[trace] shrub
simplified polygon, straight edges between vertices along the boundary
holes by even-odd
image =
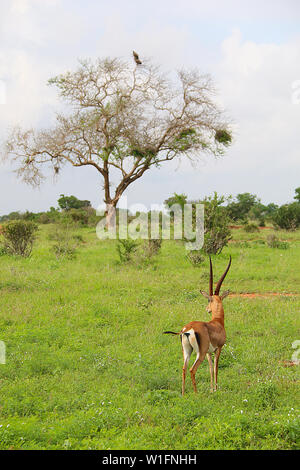
[[[194,267],[197,267],[201,265],[205,259],[201,250],[190,250],[186,256],[186,257]]]
[[[289,246],[288,242],[278,240],[277,236],[273,234],[272,234],[267,237],[267,242],[268,246],[272,248],[287,249]]]
[[[208,254],[219,254],[231,238],[231,232],[229,228],[229,216],[226,207],[222,206],[225,200],[223,197],[219,197],[215,191],[214,197],[207,197],[203,202],[205,207],[204,216],[204,240],[203,251]]]
[[[40,214],[38,218],[38,222],[41,224],[47,224],[51,222],[51,220],[47,213],[43,213],[41,214]]]
[[[0,245],[0,256],[6,255],[7,253],[7,252],[6,248],[2,245]]]
[[[274,223],[278,226],[283,229],[290,230],[296,230],[300,225],[300,204],[297,202],[289,204],[286,204],[278,208],[274,213],[272,219]]]
[[[158,254],[161,248],[162,243],[162,239],[148,239],[147,241],[146,239],[143,245],[144,256],[149,259],[153,256]]]
[[[136,252],[138,245],[138,244],[135,240],[129,239],[118,239],[117,250],[120,260],[121,263],[125,263],[129,262],[132,258],[132,255]]]
[[[77,246],[76,239],[69,226],[68,225],[64,226],[56,226],[54,230],[50,233],[49,238],[56,243],[52,246],[52,251],[53,251],[57,259],[62,258],[68,258],[70,259],[74,257],[76,250]]]
[[[241,221],[246,221],[248,217],[251,217],[251,212],[254,218],[261,217],[262,214],[265,208],[260,202],[256,195],[251,194],[247,192],[248,193],[241,193],[236,196],[235,201],[230,202],[227,206],[227,211],[231,220],[236,221],[240,220]]]
[[[54,245],[53,246],[52,248],[57,259],[62,258],[67,258],[71,259],[74,257],[76,249],[76,247],[75,245],[71,246],[69,244],[65,243],[58,243]]]
[[[87,213],[85,210],[75,209],[70,209],[68,212],[68,214],[75,223],[85,226],[89,224],[88,223],[89,218]]]
[[[244,230],[249,233],[259,232],[257,231],[259,231],[259,227],[254,223],[250,222],[252,223],[246,223],[244,226]]]
[[[82,235],[80,234],[75,234],[71,237],[79,243],[86,243]]]
[[[62,215],[58,210],[53,207],[50,207],[50,210],[46,212],[43,212],[36,214],[36,219],[35,219],[37,223],[42,224],[55,223],[60,220]]]
[[[81,226],[96,225],[99,219],[96,215],[96,210],[91,207],[87,207],[80,209],[71,209],[62,213],[61,214],[61,220],[63,223],[76,225]]]
[[[2,227],[2,232],[4,239],[4,250],[9,254],[22,256],[27,257],[31,255],[34,239],[34,234],[38,228],[36,224],[31,221],[17,220],[15,221],[11,221]]]

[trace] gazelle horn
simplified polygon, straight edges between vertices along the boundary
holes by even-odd
[[[225,278],[229,270],[231,263],[231,257],[230,255],[230,259],[227,267],[224,273],[218,282],[215,290],[215,295],[219,295],[220,289]]]
[[[209,289],[209,295],[212,296],[213,296],[213,269],[212,264],[211,257],[209,257],[210,261],[210,272]]]

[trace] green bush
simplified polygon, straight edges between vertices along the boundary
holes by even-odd
[[[57,259],[62,258],[66,258],[70,259],[73,258],[76,252],[77,245],[77,241],[78,241],[68,225],[65,226],[57,225],[51,233],[50,231],[49,238],[55,242],[52,247],[52,251],[53,251]]]
[[[4,225],[2,229],[2,233],[4,238],[4,249],[8,254],[15,255],[19,255],[23,257],[27,257],[31,254],[36,231],[38,228],[36,224],[31,221],[17,220],[15,221],[11,221]]]
[[[286,204],[278,208],[275,212],[272,218],[273,222],[279,227],[286,230],[296,230],[300,225],[300,206],[299,202],[294,202],[296,203]]]
[[[3,256],[7,254],[7,252],[6,248],[2,245],[0,245],[0,256]]]
[[[203,251],[208,254],[219,254],[231,238],[231,232],[229,228],[229,217],[226,208],[222,205],[225,200],[223,197],[219,197],[215,191],[214,197],[208,197],[203,201],[205,209],[204,214],[204,240]]]
[[[252,215],[256,218],[261,216],[264,208],[261,204],[259,200],[256,195],[251,194],[247,192],[245,193],[237,194],[235,201],[231,201],[226,208],[230,219],[236,222],[239,221],[245,221]]]
[[[76,225],[81,226],[96,225],[99,219],[96,215],[96,210],[91,207],[87,207],[80,209],[72,209],[65,211],[61,213],[61,220],[63,223]]]
[[[41,213],[43,214],[39,215],[38,219],[38,223],[43,224],[47,224],[51,222],[51,220],[47,213]]]
[[[76,209],[72,209],[68,211],[68,213],[74,222],[84,226],[88,225],[88,220],[89,218],[87,212],[83,211],[85,210]]]
[[[244,226],[244,230],[249,233],[252,233],[260,231],[259,230],[259,226],[254,223],[246,223]]]
[[[267,245],[271,248],[287,249],[289,246],[288,242],[282,241],[281,241],[273,234],[272,234],[267,237]]]
[[[186,256],[186,257],[189,261],[194,267],[198,267],[202,264],[205,259],[201,250],[190,250]]]
[[[117,250],[119,257],[121,263],[126,263],[132,260],[132,255],[136,252],[138,245],[138,244],[135,240],[129,239],[118,239]]]
[[[143,252],[145,257],[149,259],[153,256],[158,254],[161,248],[162,243],[162,239],[148,239],[147,241],[146,239],[143,245]]]

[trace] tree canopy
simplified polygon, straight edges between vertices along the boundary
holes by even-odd
[[[196,70],[179,70],[175,77],[162,72],[160,68],[144,61],[143,69],[118,59],[104,58],[95,62],[81,61],[77,70],[57,76],[49,80],[49,84],[56,86],[60,96],[68,105],[68,110],[65,114],[61,113],[56,115],[56,124],[53,128],[41,130],[14,128],[5,144],[5,155],[10,156],[16,162],[18,175],[29,184],[38,185],[44,177],[44,170],[49,165],[56,175],[67,163],[75,167],[89,166],[94,167],[102,177],[105,203],[115,207],[124,191],[150,168],[183,156],[194,159],[204,154],[222,155],[226,146],[232,142],[229,122],[214,100],[215,91],[210,75],[202,75]],[[113,188],[112,182],[116,177],[117,181]]]
[[[80,200],[74,196],[73,195],[69,196],[64,196],[66,195],[61,194],[59,199],[58,200],[58,204],[60,208],[67,211],[71,209],[78,209],[86,207],[91,207],[91,202],[87,200]]]
[[[300,187],[299,187],[295,189],[295,194],[294,199],[298,202],[300,203]]]

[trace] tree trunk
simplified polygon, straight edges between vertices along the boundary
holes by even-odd
[[[115,201],[111,200],[108,204],[106,201],[106,209],[105,213],[106,221],[106,227],[107,229],[111,229],[115,227],[116,221],[116,209],[117,201]]]

